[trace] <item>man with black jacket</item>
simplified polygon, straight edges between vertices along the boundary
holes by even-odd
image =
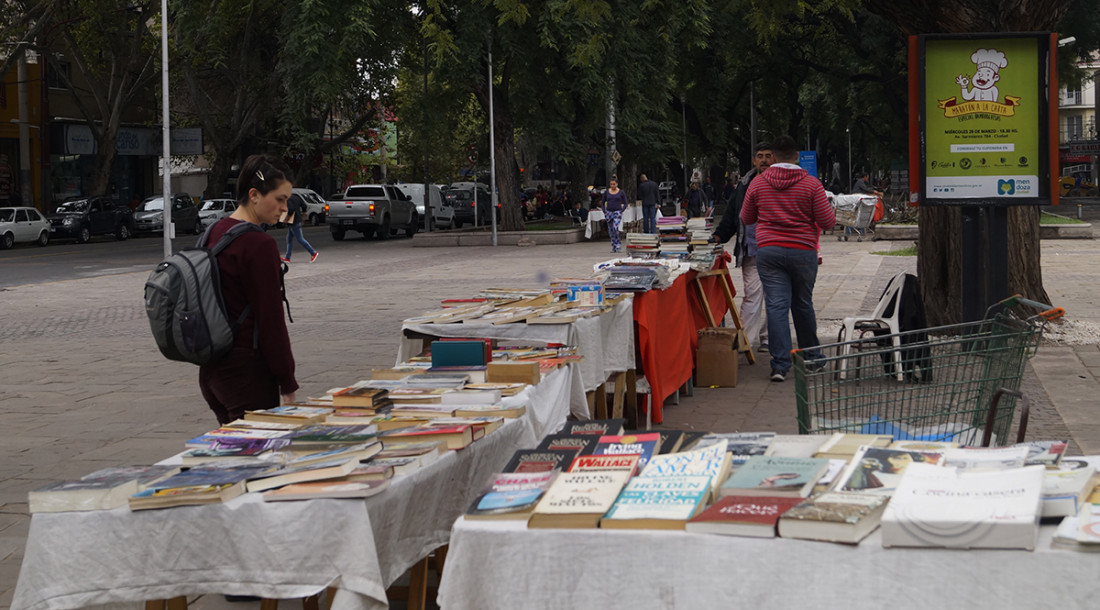
[[[659,200],[658,186],[657,183],[647,178],[646,174],[642,173],[640,177],[641,182],[638,189],[638,194],[642,204],[643,216],[643,233],[647,233],[652,234],[656,233],[656,213]]]
[[[763,304],[763,290],[756,267],[756,252],[755,225],[744,226],[744,230],[739,230],[740,223],[739,216],[745,195],[752,180],[770,166],[774,160],[769,143],[760,143],[754,148],[753,164],[754,168],[745,174],[736,187],[732,200],[728,202],[720,223],[713,233],[712,239],[718,243],[726,243],[731,237],[736,236],[733,253],[735,260],[735,265],[741,268],[744,290],[740,313],[748,340],[762,351],[767,351],[768,335],[765,310]]]

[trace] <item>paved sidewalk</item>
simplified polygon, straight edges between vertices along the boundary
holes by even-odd
[[[212,428],[216,422],[198,395],[196,367],[164,361],[151,341],[141,299],[145,277],[156,261],[137,271],[125,268],[111,275],[0,290],[5,323],[0,329],[0,366],[4,381],[0,388],[0,610],[10,606],[27,533],[26,492],[50,481],[75,478],[104,466],[155,462],[178,451],[183,440]],[[593,263],[610,258],[607,241],[557,246],[520,247],[412,248],[404,239],[327,248],[316,265],[293,264],[286,283],[295,321],[290,327],[303,395],[317,395],[328,388],[366,377],[372,367],[393,365],[401,321],[407,315],[432,309],[442,297],[464,297],[485,286],[542,286],[553,276],[588,275]],[[1093,405],[1100,392],[1100,345],[1045,344],[1028,366],[1022,386],[1034,402],[1028,438],[1071,437],[1074,453],[1100,453],[1100,421]],[[701,388],[665,410],[665,426],[719,431],[752,430],[796,431],[792,383],[769,383],[766,353],[754,367],[742,364],[738,388]],[[870,310],[891,276],[915,268],[915,257],[881,256],[870,252],[903,248],[901,242],[838,242],[827,236],[822,241],[823,259],[815,297],[822,340],[835,336],[841,317]],[[1073,323],[1100,329],[1095,287],[1100,284],[1099,245],[1092,241],[1043,242],[1044,282],[1054,303],[1066,308]],[[193,605],[199,608],[227,607],[218,597],[206,596]],[[259,604],[232,604],[233,609],[254,608]]]

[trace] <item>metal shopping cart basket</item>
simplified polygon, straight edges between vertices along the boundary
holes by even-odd
[[[799,432],[806,435],[839,432],[894,435],[895,440],[928,440],[951,441],[966,445],[1004,445],[1014,441],[1008,437],[1018,399],[1021,403],[1019,440],[1026,429],[1027,400],[1018,390],[1025,360],[1034,355],[1046,323],[1064,315],[1064,310],[1015,296],[993,305],[981,321],[889,334],[874,335],[856,340],[819,346],[822,356],[817,358],[803,350],[792,351]]]
[[[836,223],[845,227],[845,231],[837,236],[837,240],[848,241],[850,233],[856,233],[858,242],[862,241],[864,236],[869,236],[874,240],[874,232],[871,226],[879,199],[872,195],[849,194],[851,195],[835,195],[832,200],[836,217]]]

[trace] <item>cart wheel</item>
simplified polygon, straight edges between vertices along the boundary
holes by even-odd
[[[849,241],[849,236],[845,235],[844,237],[844,241],[847,242]]]
[[[838,242],[842,241],[843,237],[842,235],[837,235],[837,240]]]
[[[863,241],[863,237],[862,236],[858,236],[857,238],[857,242],[861,242]]]

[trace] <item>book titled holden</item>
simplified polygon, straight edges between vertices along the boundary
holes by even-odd
[[[528,522],[528,528],[596,528],[600,520],[613,504],[630,477],[627,471],[609,471],[589,472],[581,471],[564,473],[557,477],[535,508]]]
[[[908,467],[882,518],[882,542],[884,547],[906,547],[1034,549],[1038,535],[1040,507],[1045,468],[1041,466],[1029,466],[1012,470],[968,472],[953,468],[916,463]]]
[[[468,519],[520,519],[527,520],[543,495],[560,473],[558,468],[539,472],[508,472],[495,474],[492,480],[472,504],[466,515]]]
[[[282,405],[272,408],[246,412],[244,416],[245,420],[306,424],[321,422],[332,409],[327,407],[302,406],[294,405]]]
[[[580,455],[591,454],[600,437],[596,435],[587,434],[583,435],[557,434],[551,434],[544,437],[536,448],[538,449],[565,450],[573,451],[575,455]]]
[[[105,469],[87,475],[79,480],[55,482],[28,493],[28,511],[34,513],[77,511],[106,510],[126,506],[130,497],[157,480],[176,474],[181,470],[178,466],[143,466],[141,467],[122,467]]]
[[[719,495],[724,497],[733,495],[748,496],[752,495],[796,497],[807,497],[812,491],[814,486],[829,468],[829,460],[821,458],[780,457],[759,455],[751,457],[732,474],[720,487]]]
[[[405,439],[414,440],[436,440],[445,442],[448,449],[457,450],[463,449],[485,435],[485,428],[467,424],[451,426],[421,426],[402,428],[387,431],[383,433],[383,443],[386,439],[395,440]]]
[[[130,510],[158,509],[180,506],[222,503],[245,493],[245,480],[264,474],[272,469],[266,466],[218,469],[190,469],[157,482],[129,498]]]
[[[769,538],[776,536],[776,526],[781,516],[804,499],[795,497],[756,496],[729,496],[721,498],[686,524],[685,529],[692,533],[700,533]]]
[[[683,475],[685,476],[635,477],[629,481],[604,518],[600,520],[600,527],[610,529],[684,529],[687,522],[701,511],[710,496],[711,488],[711,477],[703,475]]]
[[[781,515],[778,522],[778,533],[780,537],[852,544],[857,544],[879,526],[884,511],[891,498],[883,495],[852,492],[825,492],[812,495]]]
[[[578,454],[572,450],[556,450],[524,449],[516,451],[502,470],[506,473],[542,472],[556,469],[563,470],[567,468]]]
[[[712,493],[716,493],[720,484],[727,478],[731,466],[732,456],[726,450],[726,444],[724,440],[694,450],[653,456],[646,465],[640,476],[648,477],[694,475],[704,475],[711,478]]]
[[[592,455],[627,455],[636,454],[640,456],[639,469],[643,469],[648,461],[656,452],[660,437],[659,433],[643,433],[641,434],[611,435],[600,436],[598,441],[592,450]]]
[[[352,498],[359,499],[369,497],[380,493],[386,489],[391,482],[387,479],[377,480],[354,481],[346,480],[318,481],[291,484],[261,494],[264,502],[321,499],[347,499]]]
[[[625,419],[618,418],[616,419],[573,421],[567,421],[559,433],[562,434],[586,434],[602,436],[610,436],[621,435],[624,431]]]

